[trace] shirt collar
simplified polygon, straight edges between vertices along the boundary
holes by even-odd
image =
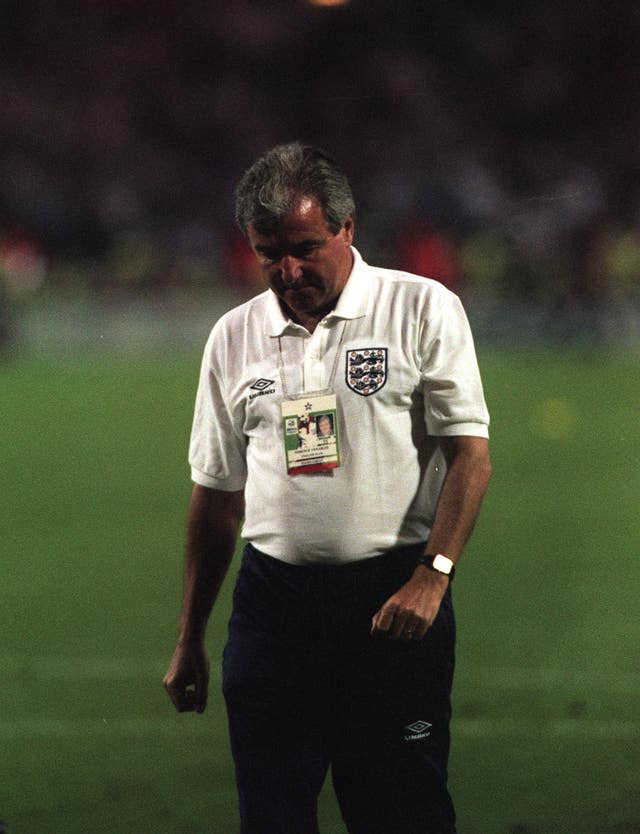
[[[351,250],[354,259],[353,266],[344,288],[333,311],[328,314],[328,318],[353,319],[364,316],[369,308],[370,300],[370,283],[367,278],[366,271],[366,264],[357,250],[352,245]],[[276,295],[272,290],[268,290],[268,295],[265,319],[265,333],[269,336],[280,336],[288,332],[292,333],[299,332],[302,328],[284,315],[281,308]]]

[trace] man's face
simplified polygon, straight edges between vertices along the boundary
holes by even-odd
[[[319,422],[319,427],[320,433],[323,437],[327,437],[331,435],[332,431],[330,430],[332,429],[330,420],[326,417],[321,417],[318,422]]]
[[[265,236],[249,225],[247,232],[250,244],[259,261],[265,281],[277,295],[285,311],[301,324],[316,323],[333,308],[348,279],[353,263],[353,257],[350,248],[353,238],[353,220],[350,216],[335,236],[328,227],[321,206],[315,198],[303,196],[297,200],[293,208],[275,232]]]

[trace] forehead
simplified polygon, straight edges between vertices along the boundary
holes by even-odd
[[[249,225],[248,234],[252,242],[291,240],[323,239],[332,234],[327,225],[322,208],[316,198],[303,196],[296,200],[291,211],[284,217],[279,225],[273,232],[262,233]]]

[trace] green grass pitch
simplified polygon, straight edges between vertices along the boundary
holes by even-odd
[[[109,359],[90,356],[73,362],[7,359],[0,364],[2,569],[0,585],[0,814],[12,834],[232,834],[237,831],[236,797],[218,679],[232,577],[228,579],[208,632],[214,672],[209,710],[202,716],[174,714],[160,683],[173,648],[180,599],[182,535],[190,484],[185,458],[199,357]],[[532,350],[517,354],[481,350],[480,357],[491,411],[494,477],[477,529],[464,557],[455,585],[459,632],[451,779],[461,834],[633,834],[640,831],[640,665],[639,613],[640,379],[637,354]],[[330,788],[321,797],[322,834],[345,834]]]

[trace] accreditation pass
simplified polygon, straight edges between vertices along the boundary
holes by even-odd
[[[340,465],[336,394],[321,394],[309,395],[293,400],[286,400],[281,403],[287,471],[291,476],[330,470]]]

